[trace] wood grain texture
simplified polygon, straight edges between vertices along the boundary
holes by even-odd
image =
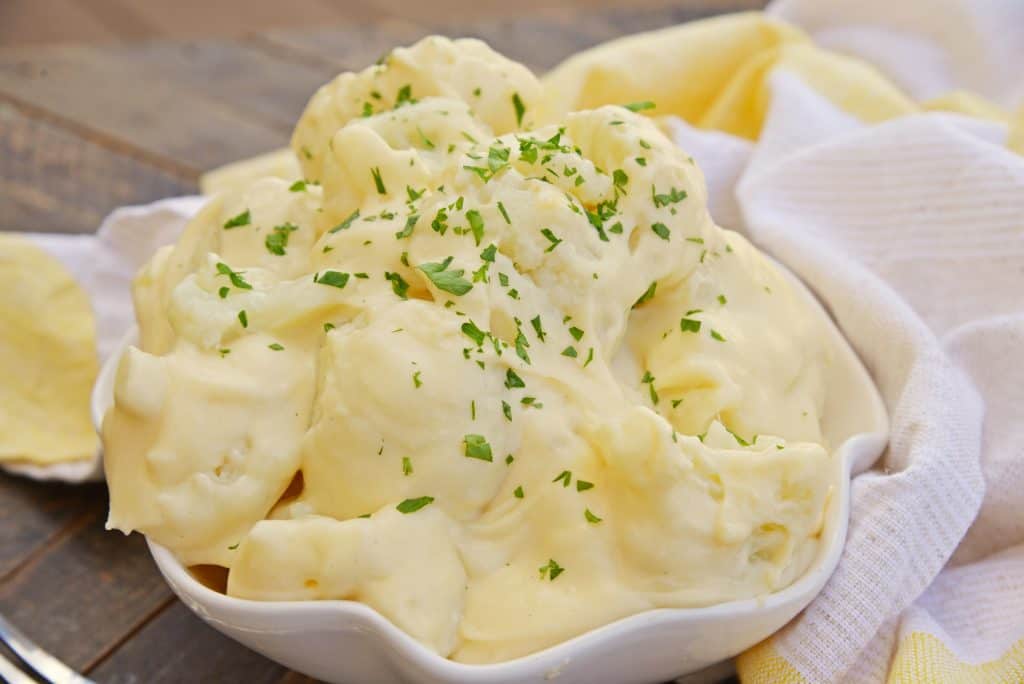
[[[51,123],[0,100],[0,231],[21,231],[86,233],[94,231],[104,216],[118,206],[148,202],[164,197],[195,192],[195,174],[189,180],[177,173],[158,168]]]
[[[84,670],[122,642],[125,637],[171,600],[171,592],[160,576],[144,547],[144,540],[138,535],[127,537],[106,531],[103,526],[106,515],[106,496],[95,497],[86,516],[75,521],[65,534],[44,554],[33,558],[5,578],[0,586],[0,611],[42,647],[77,669]]]
[[[282,25],[254,36],[247,31],[270,17],[267,0],[247,2],[251,15],[238,15],[239,38],[130,45],[33,47],[11,50],[4,41],[11,30],[11,6],[32,3],[39,21],[70,22],[113,39],[129,34],[170,35],[186,28],[188,12],[205,10],[212,26],[224,28],[231,19],[205,1],[183,0],[170,18],[161,7],[120,11],[124,0],[0,0],[0,230],[89,232],[116,206],[193,192],[198,172],[285,144],[294,121],[313,89],[342,70],[363,68],[391,48],[433,32],[482,37],[499,50],[542,71],[573,53],[622,34],[664,26],[715,13],[763,6],[758,0],[642,0],[626,9],[604,9],[621,3],[615,0],[522,0],[441,0],[412,7],[402,0],[312,0],[308,4],[280,3],[276,6],[322,26],[303,29]],[[313,680],[286,670],[214,632],[169,595],[139,537],[103,531],[106,503],[103,486],[69,487],[28,482],[0,475],[0,610],[47,649],[101,682],[268,682],[308,684]],[[345,26],[326,25],[342,12]]]

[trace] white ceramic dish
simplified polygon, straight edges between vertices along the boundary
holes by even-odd
[[[371,682],[430,682],[436,684],[506,684],[547,681],[622,684],[664,682],[730,658],[776,632],[809,603],[822,588],[838,563],[844,545],[848,519],[850,476],[869,467],[881,453],[887,441],[888,421],[884,406],[868,373],[834,325],[829,325],[839,351],[831,370],[823,427],[842,473],[840,486],[831,499],[819,551],[807,572],[790,587],[765,597],[694,609],[658,609],[624,618],[537,653],[506,662],[489,665],[463,665],[436,655],[365,604],[348,601],[309,601],[259,602],[228,597],[203,585],[163,547],[149,541],[150,551],[166,581],[187,606],[216,629],[274,660],[310,676],[338,684],[365,684]],[[93,415],[98,424],[112,403],[114,375],[122,351],[137,338],[134,329],[104,366],[93,394]],[[827,318],[827,314],[814,297],[798,281],[799,286]]]

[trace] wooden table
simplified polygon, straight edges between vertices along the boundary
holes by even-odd
[[[94,231],[103,217],[116,206],[195,192],[198,175],[206,169],[285,145],[292,126],[314,89],[341,71],[362,68],[395,45],[407,44],[428,33],[479,36],[503,53],[542,71],[571,53],[616,36],[732,10],[760,8],[759,0],[688,0],[669,7],[589,12],[567,12],[469,24],[416,24],[392,20],[365,25],[313,30],[267,32],[229,41],[171,42],[105,47],[55,47],[0,51],[0,230],[86,233]],[[42,646],[75,668],[102,682],[295,682],[310,681],[223,637],[193,616],[171,593],[158,574],[139,536],[104,531],[107,492],[102,484],[75,487],[31,482],[0,475],[0,611]]]

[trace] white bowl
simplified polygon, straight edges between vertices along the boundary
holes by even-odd
[[[889,425],[882,400],[863,365],[830,320],[830,334],[835,337],[839,352],[831,369],[823,427],[845,476],[830,502],[819,550],[807,572],[789,587],[764,597],[692,609],[661,609],[644,612],[608,624],[542,651],[510,661],[487,665],[468,665],[447,660],[420,644],[370,607],[357,602],[339,600],[263,602],[228,597],[203,585],[166,549],[151,541],[148,546],[164,578],[185,604],[214,628],[285,666],[326,681],[339,684],[364,684],[368,682],[427,682],[449,684],[496,684],[551,681],[620,684],[663,682],[696,671],[732,657],[768,637],[795,616],[817,595],[835,569],[843,548],[848,521],[850,476],[869,467],[885,448]],[[138,337],[134,329],[104,366],[93,394],[93,414],[98,423],[112,403],[114,375],[122,351]],[[793,278],[825,318],[829,316],[809,291]]]

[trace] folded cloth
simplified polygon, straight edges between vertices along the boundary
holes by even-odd
[[[740,230],[799,274],[825,302],[872,372],[888,404],[892,425],[890,448],[876,467],[853,479],[850,531],[841,564],[819,597],[783,630],[737,659],[743,682],[1024,682],[1024,400],[1024,157],[1024,112],[1011,113],[1024,97],[1024,5],[1013,0],[877,1],[791,0],[775,4],[767,15],[751,13],[710,20],[609,43],[570,59],[546,78],[549,115],[597,104],[652,100],[678,143],[695,157],[708,179],[711,213],[721,225]],[[112,228],[127,218],[179,230],[184,214],[161,220],[144,208],[114,216],[104,225],[115,244],[133,235]],[[119,299],[87,287],[96,305],[129,315],[123,271]],[[262,173],[289,174],[294,168],[286,152],[257,162]],[[245,167],[211,176],[207,187],[225,188],[252,175]],[[97,327],[102,355],[106,329],[101,316]]]

